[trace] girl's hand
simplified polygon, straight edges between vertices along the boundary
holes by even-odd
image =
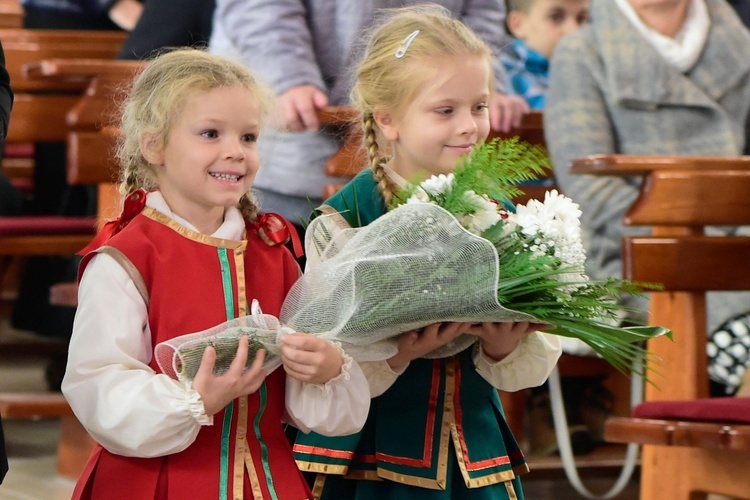
[[[200,366],[193,381],[192,387],[200,394],[207,415],[212,416],[227,406],[235,398],[253,393],[261,386],[267,374],[262,370],[265,354],[264,350],[258,351],[252,364],[247,370],[245,366],[248,357],[249,343],[247,336],[240,337],[237,353],[228,370],[222,375],[214,375],[213,370],[217,355],[213,347],[206,348],[203,354]]]
[[[399,337],[398,344],[398,353],[386,361],[394,371],[399,371],[411,361],[422,356],[447,343],[468,330],[470,323],[436,323],[429,325],[418,331],[412,331],[404,333]]]
[[[485,354],[496,361],[500,361],[513,351],[519,344],[521,340],[533,332],[543,330],[549,326],[544,324],[526,322],[508,323],[490,323],[486,322],[472,325],[464,333],[474,335],[480,338],[482,348]]]
[[[344,362],[343,358],[337,349],[327,341],[316,336],[298,332],[282,336],[281,356],[283,365],[287,374],[293,378],[302,382],[317,384],[323,384],[340,374]]]

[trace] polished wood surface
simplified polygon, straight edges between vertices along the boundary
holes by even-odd
[[[708,396],[706,340],[706,307],[705,292],[709,290],[748,290],[750,286],[747,258],[750,253],[750,239],[745,237],[711,237],[704,234],[705,225],[750,225],[750,206],[747,193],[750,186],[750,157],[724,158],[706,157],[600,155],[575,161],[572,167],[573,173],[643,177],[640,194],[625,217],[624,224],[652,226],[652,236],[626,238],[623,243],[623,270],[625,278],[664,283],[664,291],[650,293],[650,323],[671,328],[674,333],[674,342],[662,337],[648,342],[648,349],[655,355],[649,366],[654,384],[646,387],[646,400],[691,400]],[[735,434],[711,435],[712,426],[698,428],[685,424],[633,421],[631,431],[625,429],[627,420],[612,420],[613,436],[631,432],[629,441],[646,443],[642,456],[641,500],[694,499],[700,490],[746,498],[750,491],[750,477],[746,472],[750,464],[750,451],[736,451],[722,455],[722,451],[701,445],[710,436],[719,443]],[[676,441],[693,447],[669,446]]]
[[[606,438],[612,442],[635,442],[654,445],[696,447],[721,450],[750,451],[750,425],[711,422],[649,419],[613,417],[608,420],[606,428]]]

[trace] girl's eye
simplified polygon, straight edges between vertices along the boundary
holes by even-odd
[[[212,139],[218,137],[218,131],[217,131],[213,129],[208,129],[210,130],[205,130],[201,132],[201,135],[206,138]]]
[[[243,142],[252,143],[257,141],[257,137],[256,134],[244,134],[242,137]]]
[[[553,10],[548,16],[551,22],[555,24],[559,24],[563,22],[565,18],[565,14],[566,13],[561,10]]]

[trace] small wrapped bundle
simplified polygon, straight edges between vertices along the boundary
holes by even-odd
[[[205,330],[176,337],[157,345],[154,352],[157,362],[163,372],[173,378],[186,383],[191,383],[198,371],[204,351],[209,345],[216,350],[217,356],[213,373],[220,375],[226,372],[236,356],[240,338],[247,335],[249,342],[249,348],[246,369],[252,364],[258,351],[262,349],[267,351],[263,367],[269,373],[281,364],[279,345],[281,335],[293,331],[282,327],[275,316],[260,314],[255,300],[254,302],[255,314],[234,319]]]

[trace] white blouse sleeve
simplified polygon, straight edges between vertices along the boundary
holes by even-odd
[[[356,433],[364,426],[370,407],[370,394],[367,381],[359,365],[336,344],[335,344],[344,358],[344,364],[340,374],[324,384],[314,384],[304,383],[287,376],[286,389],[286,409],[290,423],[305,433],[313,431],[326,436],[342,436]]]
[[[481,343],[477,342],[474,348],[473,359],[478,373],[497,389],[512,392],[526,388],[539,386],[545,382],[558,360],[562,352],[559,336],[538,332],[533,332],[522,340],[516,349],[503,359],[499,361],[494,361],[485,354],[481,348]]]
[[[101,253],[92,259],[84,272],[79,289],[79,304],[75,318],[67,368],[61,389],[77,417],[95,440],[112,453],[135,457],[156,457],[183,451],[194,441],[202,425],[211,425],[213,420],[206,415],[198,393],[166,375],[156,373],[148,364],[152,359],[151,336],[148,325],[146,305],[126,271],[111,256]]]
[[[387,361],[383,361],[361,362],[360,365],[368,382],[372,399],[386,392],[393,384],[399,376],[405,372],[409,365],[408,362],[403,368],[398,371],[394,371],[390,366]]]

